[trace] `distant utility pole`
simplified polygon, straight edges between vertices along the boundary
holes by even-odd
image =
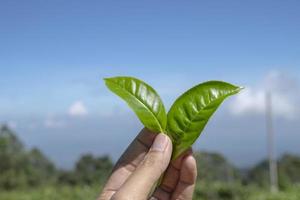
[[[266,92],[265,100],[266,106],[266,126],[268,142],[268,146],[269,164],[270,186],[270,190],[272,193],[276,193],[278,190],[278,176],[277,163],[275,153],[274,130],[273,132],[272,110],[272,97],[270,92]]]

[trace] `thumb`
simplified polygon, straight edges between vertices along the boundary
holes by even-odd
[[[129,178],[114,196],[113,199],[117,199],[143,200],[147,199],[148,195],[150,192],[154,184],[155,184],[166,169],[169,164],[172,152],[172,144],[170,139],[167,135],[163,134],[158,134],[155,139],[149,151],[140,165],[136,169],[133,173]]]

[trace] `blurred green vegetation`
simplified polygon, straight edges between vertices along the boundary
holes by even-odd
[[[89,199],[95,199],[101,190],[101,187],[107,178],[113,166],[111,159],[107,156],[103,156],[97,157],[90,154],[82,155],[75,164],[73,170],[65,170],[57,169],[53,163],[37,148],[29,150],[25,148],[23,144],[7,126],[4,125],[0,127],[0,200],[32,200],[39,199],[50,200],[62,199],[66,200]],[[282,156],[278,161],[279,171],[279,180],[280,192],[276,194],[270,194],[268,188],[268,163],[266,159],[249,169],[238,169],[221,155],[217,153],[201,152],[194,152],[198,165],[198,181],[195,192],[194,199],[211,200],[300,200],[300,156],[287,154]]]
[[[288,189],[273,195],[266,190],[260,188],[254,187],[247,187],[237,184],[215,183],[211,185],[203,184],[200,182],[198,182],[194,195],[194,200],[300,200],[300,186],[294,186]],[[60,187],[56,185],[50,185],[46,186],[28,189],[21,189],[9,191],[0,191],[0,199],[3,200],[80,200],[91,199],[95,200],[101,191],[101,187],[99,185],[87,186],[69,186],[65,185]]]

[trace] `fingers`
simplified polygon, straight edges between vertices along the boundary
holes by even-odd
[[[152,144],[154,140],[157,135],[144,128],[139,134],[132,142],[117,162],[114,168],[110,177],[105,185],[99,200],[106,200],[110,199],[115,192],[120,188],[135,169],[144,159],[144,158]]]
[[[153,198],[154,197],[161,200],[170,199],[170,198],[176,187],[179,179],[180,174],[180,170],[182,166],[182,161],[187,155],[191,155],[192,153],[191,149],[190,149],[184,153],[179,157],[175,160],[171,161],[171,162],[166,171],[164,175],[164,177],[160,185],[155,191],[153,194]]]
[[[195,158],[191,155],[189,155],[185,157],[182,162],[182,166],[178,183],[174,192],[171,199],[174,200],[179,200],[177,199],[184,200],[192,200],[194,189],[196,181],[197,173],[196,163]]]
[[[142,200],[146,200],[150,191],[153,186],[158,180],[169,164],[172,152],[172,146],[171,141],[168,136],[163,134],[159,134],[155,139],[149,151],[144,159],[119,190],[113,197],[113,199],[119,199]]]

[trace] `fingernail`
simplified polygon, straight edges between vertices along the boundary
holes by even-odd
[[[152,145],[151,150],[158,151],[163,151],[165,150],[168,143],[168,139],[169,140],[167,136],[164,134],[161,133],[157,135]]]

